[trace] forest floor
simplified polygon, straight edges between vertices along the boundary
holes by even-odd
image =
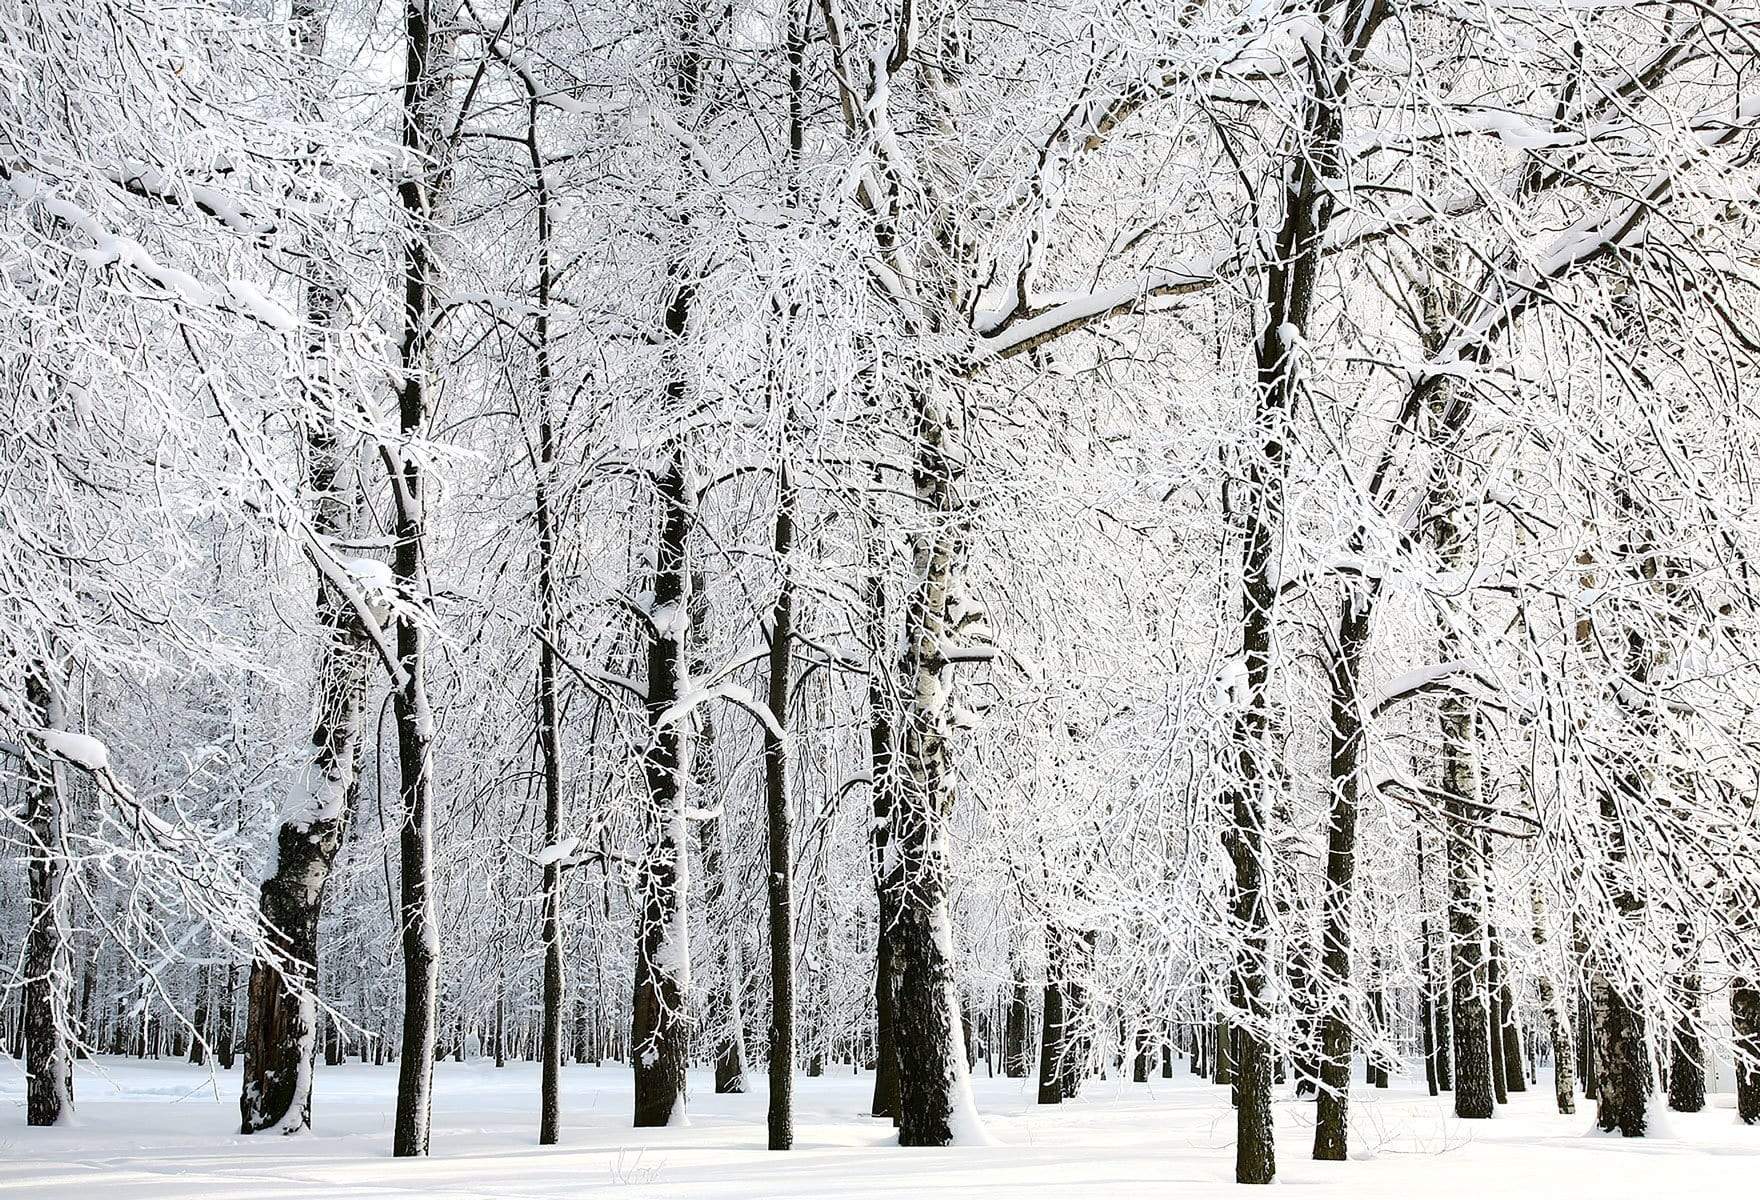
[[[765,1151],[764,1093],[716,1097],[707,1078],[693,1075],[690,1127],[631,1130],[631,1083],[627,1068],[565,1068],[563,1145],[536,1145],[538,1072],[532,1064],[442,1063],[437,1067],[432,1156],[424,1161],[389,1157],[395,1068],[354,1065],[318,1069],[315,1134],[296,1138],[237,1135],[238,1074],[166,1062],[103,1059],[79,1065],[76,1126],[43,1130],[24,1126],[18,1065],[0,1059],[0,1196],[50,1200],[276,1200],[287,1197],[525,1200],[588,1195],[745,1200],[758,1197],[1087,1198],[1242,1196],[1231,1181],[1233,1120],[1224,1090],[1183,1075],[1142,1085],[1094,1080],[1082,1098],[1054,1109],[1036,1106],[1028,1082],[978,1077],[978,1105],[997,1146],[901,1151],[889,1124],[864,1116],[872,1077],[843,1074],[798,1080],[796,1149],[787,1155]],[[1716,1095],[1700,1115],[1664,1114],[1658,1137],[1637,1142],[1589,1135],[1591,1105],[1570,1118],[1555,1115],[1544,1074],[1539,1088],[1520,1095],[1491,1122],[1460,1122],[1410,1080],[1353,1093],[1354,1162],[1322,1165],[1309,1159],[1311,1105],[1278,1102],[1279,1184],[1307,1196],[1367,1200],[1534,1197],[1550,1200],[1753,1196],[1760,1181],[1760,1127],[1739,1126],[1729,1094]]]

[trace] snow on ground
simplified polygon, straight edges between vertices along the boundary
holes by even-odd
[[[31,1129],[23,1123],[23,1084],[15,1065],[0,1060],[0,1196],[50,1200],[276,1200],[287,1197],[521,1200],[585,1196],[743,1200],[761,1197],[979,1197],[985,1200],[1244,1196],[1232,1182],[1232,1119],[1224,1090],[1182,1075],[1144,1085],[1095,1081],[1077,1102],[1041,1109],[1026,1082],[978,1077],[977,1100],[997,1147],[900,1150],[887,1123],[863,1116],[872,1077],[845,1074],[798,1081],[796,1150],[785,1154],[764,1150],[764,1095],[714,1096],[708,1076],[693,1073],[690,1127],[635,1131],[630,1128],[631,1084],[626,1068],[565,1068],[563,1145],[537,1146],[537,1069],[532,1064],[439,1063],[432,1157],[395,1161],[389,1154],[396,1068],[353,1065],[317,1069],[315,1134],[299,1137],[236,1134],[238,1075],[173,1063],[106,1059],[80,1065],[76,1086],[80,1118],[73,1128]],[[1462,1123],[1410,1081],[1384,1092],[1358,1087],[1354,1104],[1355,1161],[1338,1165],[1309,1160],[1310,1106],[1286,1100],[1278,1104],[1279,1186],[1303,1196],[1376,1200],[1531,1197],[1598,1200],[1747,1197],[1760,1185],[1760,1128],[1737,1125],[1727,1093],[1698,1115],[1665,1114],[1664,1136],[1640,1142],[1588,1135],[1589,1105],[1572,1118],[1554,1115],[1545,1077],[1492,1122]]]

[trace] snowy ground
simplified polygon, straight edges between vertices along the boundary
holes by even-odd
[[[237,1136],[237,1072],[211,1076],[201,1067],[116,1060],[80,1065],[77,1126],[46,1130],[25,1127],[17,1066],[0,1060],[0,1196],[52,1200],[386,1198],[515,1200],[597,1194],[645,1197],[980,1197],[984,1199],[1243,1195],[1232,1181],[1232,1119],[1224,1091],[1184,1076],[1138,1085],[1094,1081],[1084,1098],[1056,1109],[1037,1107],[1023,1082],[979,1077],[977,1101],[998,1146],[901,1151],[886,1124],[863,1116],[870,1077],[835,1076],[798,1082],[797,1148],[788,1155],[764,1151],[764,1095],[714,1096],[706,1078],[693,1077],[692,1124],[687,1128],[634,1131],[629,1126],[631,1087],[626,1069],[566,1068],[563,1146],[536,1145],[537,1073],[531,1064],[439,1063],[432,1158],[394,1161],[389,1155],[395,1069],[353,1065],[318,1069],[316,1134],[307,1137]],[[1694,1117],[1667,1113],[1662,1137],[1640,1142],[1585,1135],[1589,1116],[1557,1117],[1545,1079],[1492,1122],[1460,1123],[1411,1083],[1383,1092],[1360,1088],[1355,1105],[1356,1162],[1320,1165],[1309,1160],[1309,1106],[1279,1103],[1279,1184],[1302,1195],[1363,1200],[1542,1197],[1548,1200],[1754,1196],[1760,1183],[1760,1129],[1738,1126],[1727,1093]]]

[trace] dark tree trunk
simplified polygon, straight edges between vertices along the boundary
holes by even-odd
[[[1231,1086],[1235,1083],[1232,1029],[1225,1016],[1218,1016],[1212,1024],[1209,1036],[1210,1062],[1210,1077],[1215,1084]]]
[[[73,1073],[68,1031],[70,1016],[68,937],[64,883],[67,864],[66,825],[60,769],[46,750],[34,754],[25,783],[25,830],[29,838],[26,855],[29,900],[22,1001],[22,1028],[26,1073],[26,1113],[29,1126],[55,1126],[73,1117]],[[55,687],[38,668],[26,672],[26,696],[34,717],[48,732],[64,728],[61,699]]]
[[[1270,700],[1267,692],[1278,586],[1273,568],[1283,524],[1282,493],[1287,461],[1287,425],[1302,386],[1303,357],[1326,235],[1334,210],[1330,179],[1341,174],[1344,103],[1353,67],[1385,10],[1364,0],[1347,0],[1322,53],[1310,55],[1301,150],[1287,166],[1274,254],[1265,267],[1263,322],[1257,339],[1254,435],[1260,443],[1246,465],[1241,492],[1230,489],[1229,516],[1238,520],[1242,549],[1240,584],[1242,635],[1240,662],[1246,693],[1238,699],[1231,740],[1236,759],[1229,797],[1233,877],[1232,908],[1238,943],[1230,985],[1244,1017],[1238,1028],[1236,1181],[1245,1184],[1272,1183],[1276,1172],[1271,1104],[1273,1054],[1267,1040],[1266,959],[1269,937],[1264,856],[1265,791],[1270,772],[1266,759]]]
[[[429,1151],[432,1080],[437,1034],[439,940],[432,890],[433,791],[432,750],[434,719],[426,688],[425,562],[428,522],[423,454],[386,451],[393,468],[394,581],[405,606],[396,619],[397,679],[393,697],[399,764],[399,919],[404,975],[403,1023],[393,1137],[394,1156],[424,1156]],[[400,349],[399,430],[407,443],[425,436],[428,421],[439,266],[435,241],[448,184],[447,131],[453,33],[443,14],[432,13],[429,0],[407,0],[405,14],[405,80],[403,89],[402,144],[407,160],[424,166],[405,174],[398,189],[405,220],[403,278],[404,324]]]
[[[864,589],[870,641],[868,682],[869,782],[872,812],[869,843],[870,863],[877,899],[874,993],[875,1009],[875,1079],[870,1113],[899,1122],[899,1068],[894,1016],[897,986],[897,966],[894,949],[898,891],[901,881],[897,862],[890,853],[892,798],[893,702],[888,658],[883,648],[887,645],[885,601],[876,535],[871,534],[869,573]]]
[[[1494,927],[1489,930],[1496,1003],[1493,1051],[1501,1056],[1502,1068],[1501,1076],[1506,1093],[1521,1093],[1526,1091],[1525,1072],[1521,1054],[1520,1035],[1507,959],[1504,955]]]
[[[915,789],[908,783],[900,793],[906,819],[895,823],[894,835],[908,880],[898,907],[895,946],[898,963],[898,988],[894,1024],[899,1070],[899,1142],[906,1146],[942,1146],[952,1144],[970,1106],[968,1073],[952,961],[947,952],[952,938],[945,891],[946,867],[939,832],[939,815],[917,809],[919,801],[903,798]]]
[[[1627,994],[1611,973],[1611,965],[1604,959],[1591,965],[1590,1002],[1593,1030],[1597,1125],[1604,1132],[1618,1131],[1625,1137],[1645,1137],[1649,1120],[1647,1106],[1653,1083],[1645,1018],[1635,998]],[[1619,765],[1620,778],[1600,791],[1598,807],[1607,847],[1604,868],[1616,918],[1622,923],[1636,919],[1645,907],[1630,881],[1623,806],[1642,809],[1647,799],[1646,762],[1635,757]],[[1627,631],[1625,668],[1631,679],[1641,687],[1648,681],[1650,656],[1644,636],[1635,629]],[[1577,621],[1576,636],[1579,647],[1589,654],[1597,650],[1593,617],[1586,613]],[[1649,746],[1653,733],[1649,713],[1626,714],[1640,746]],[[1594,587],[1595,575],[1585,571],[1583,586]],[[1580,560],[1587,568],[1591,563],[1586,554]]]
[[[1687,1113],[1702,1111],[1705,1104],[1705,1074],[1703,1054],[1699,1033],[1700,981],[1695,973],[1683,978],[1680,985],[1682,1013],[1677,1019],[1671,1046],[1668,1095],[1670,1109]]]
[[[1482,875],[1478,869],[1479,841],[1468,823],[1476,813],[1477,774],[1469,759],[1473,722],[1470,713],[1455,710],[1452,700],[1444,700],[1444,767],[1448,817],[1449,911],[1455,1115],[1464,1119],[1487,1119],[1495,1114],[1484,942]]]
[[[777,575],[777,592],[770,619],[767,673],[767,705],[770,715],[762,736],[767,840],[767,913],[771,963],[771,1020],[768,1053],[769,1096],[767,1114],[768,1147],[772,1150],[791,1150],[794,1138],[793,1074],[796,1054],[792,854],[793,844],[788,745],[784,735],[789,719],[795,586],[791,563],[798,499],[789,458],[790,449],[785,443],[777,465],[772,549]],[[789,4],[786,57],[789,77],[789,157],[791,197],[798,202],[795,171],[803,145],[802,101],[805,12],[803,3]],[[770,383],[771,401],[781,410],[785,440],[793,426],[789,385],[773,370]],[[823,1047],[814,1060],[823,1070]]]
[[[714,1065],[715,1094],[743,1094],[747,1089],[741,984],[742,967],[737,920],[729,910],[724,861],[724,819],[718,815],[697,823],[697,843],[704,876],[703,909],[707,915],[715,973],[705,994],[705,1019]],[[714,726],[710,713],[705,708],[699,733],[700,744],[693,756],[693,784],[703,796],[713,787],[712,768],[707,762],[715,742]]]
[[[686,851],[681,722],[662,723],[678,700],[685,583],[685,554],[694,508],[681,446],[674,451],[659,490],[660,523],[653,585],[654,611],[646,665],[649,743],[644,762],[648,798],[643,810],[643,855],[638,874],[638,929],[631,1045],[634,1080],[634,1124],[638,1127],[666,1126],[684,1111],[689,1046],[688,1005],[680,970],[688,960],[684,859]],[[666,316],[669,335],[676,338],[683,333],[691,289],[680,284]]]
[[[557,640],[560,636],[555,582],[556,540],[553,494],[557,439],[552,410],[552,367],[550,355],[550,305],[553,274],[550,250],[552,229],[550,188],[538,138],[540,99],[534,91],[528,94],[527,149],[535,196],[536,241],[538,258],[534,344],[538,421],[534,482],[534,510],[536,529],[536,622],[539,635],[535,714],[536,736],[540,756],[544,807],[541,941],[544,949],[541,1008],[540,1145],[557,1144],[560,1134],[560,1101],[565,993],[563,942],[561,837],[564,823],[561,778],[561,735],[557,701]],[[504,1062],[505,1049],[498,1011],[497,1063]]]
[[[1425,1062],[1426,1084],[1429,1095],[1438,1096],[1441,1089],[1441,1066],[1438,1055],[1439,1044],[1436,1025],[1437,1009],[1434,981],[1432,936],[1426,892],[1427,866],[1424,828],[1420,825],[1416,833],[1418,904],[1420,914],[1418,952],[1418,984],[1421,1049]]]
[[[78,1025],[80,1044],[75,1047],[75,1057],[81,1059],[86,1058],[90,1052],[89,1048],[97,1044],[95,1021],[95,997],[97,984],[98,964],[97,946],[94,944],[85,956],[85,963],[81,975]]]
[[[1738,1120],[1747,1125],[1760,1124],[1760,989],[1750,979],[1738,978],[1732,981],[1730,1002],[1736,1079],[1736,1104]]]
[[[1501,989],[1501,964],[1494,929],[1488,927],[1486,966],[1489,1029],[1488,1033],[1494,1100],[1499,1105],[1508,1103],[1508,1090],[1505,1059],[1503,1053],[1499,997]]]
[[[1054,979],[1048,979],[1043,992],[1043,1006],[1037,1099],[1039,1104],[1059,1104],[1063,1098],[1063,1064],[1066,1030],[1063,985]]]
[[[771,957],[771,1020],[769,1055],[768,1145],[771,1150],[789,1150],[793,1143],[793,1071],[795,1052],[793,953],[792,810],[788,786],[788,755],[783,733],[788,719],[794,590],[790,564],[797,497],[786,456],[777,469],[777,498],[772,547],[779,576],[777,597],[771,612],[767,703],[770,716],[763,733],[768,865],[767,878],[768,922]]]
[[[1595,1052],[1594,1015],[1588,988],[1584,988],[1579,995],[1578,1006],[1578,1025],[1576,1041],[1578,1048],[1580,1071],[1585,1099],[1596,1099],[1597,1086]]]
[[[1427,1093],[1433,1097],[1440,1094],[1437,1071],[1434,1003],[1427,989],[1420,989],[1419,1011],[1421,1050],[1425,1063]]]
[[[968,615],[955,589],[964,516],[957,488],[959,419],[963,400],[948,385],[926,382],[912,390],[913,482],[920,513],[933,524],[910,535],[914,589],[905,599],[897,756],[890,771],[891,843],[899,869],[892,945],[898,976],[893,1018],[899,1074],[899,1141],[906,1146],[948,1146],[962,1125],[976,1124],[956,997],[945,827],[953,802],[951,698],[956,667],[951,655]]]
[[[1370,994],[1370,1013],[1378,1040],[1385,1040],[1389,1033],[1383,964],[1378,950],[1374,960],[1374,987]],[[1369,1069],[1367,1082],[1380,1090],[1389,1087],[1389,1070],[1386,1055],[1377,1047],[1368,1056]]]
[[[1363,725],[1358,682],[1363,651],[1367,644],[1372,596],[1353,589],[1343,602],[1329,650],[1331,737],[1330,774],[1331,800],[1322,929],[1322,955],[1319,987],[1321,1048],[1313,1154],[1316,1160],[1346,1161],[1348,1148],[1348,1107],[1353,1045],[1350,1020],[1351,973],[1350,938],[1354,892],[1355,847]]]
[[[1032,1056],[1029,1041],[1031,1014],[1029,985],[1023,980],[1015,979],[1008,1001],[1004,1041],[1004,1070],[1008,1078],[1027,1078],[1031,1070]]]
[[[1701,1111],[1705,1104],[1705,1067],[1700,1035],[1703,1004],[1702,983],[1693,959],[1695,951],[1689,926],[1680,929],[1680,947],[1687,964],[1676,982],[1675,997],[1677,1015],[1671,1040],[1668,1079],[1669,1107],[1675,1111],[1691,1113]]]

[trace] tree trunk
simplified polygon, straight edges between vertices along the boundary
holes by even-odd
[[[1738,1120],[1745,1125],[1760,1124],[1760,989],[1750,979],[1738,977],[1732,981],[1730,1000],[1736,1082],[1736,1104]]]
[[[774,521],[773,552],[779,577],[777,597],[771,613],[768,664],[768,708],[770,715],[763,734],[768,864],[767,879],[768,923],[771,958],[771,1022],[769,1056],[768,1148],[787,1151],[793,1146],[793,1072],[795,1053],[793,954],[792,811],[788,785],[788,752],[783,735],[788,719],[794,588],[790,565],[797,497],[786,455],[777,467],[777,506]]]
[[[1313,1155],[1316,1160],[1343,1161],[1347,1159],[1349,1090],[1353,1050],[1350,1007],[1352,985],[1350,951],[1360,767],[1364,731],[1358,684],[1361,660],[1368,638],[1371,597],[1360,589],[1351,589],[1343,602],[1329,652],[1328,670],[1331,700],[1331,800],[1322,929],[1323,945],[1319,986],[1321,1048]]]
[[[703,910],[707,916],[715,975],[705,993],[705,1018],[713,1057],[716,1094],[742,1094],[747,1090],[741,978],[743,971],[737,917],[729,910],[724,861],[724,819],[719,815],[697,822],[698,855],[703,867]],[[713,786],[708,760],[716,740],[710,712],[703,710],[698,746],[693,755],[693,783],[700,796],[710,793]]]
[[[1680,982],[1682,1013],[1677,1019],[1672,1040],[1669,1070],[1669,1107],[1675,1111],[1689,1113],[1701,1111],[1705,1104],[1705,1074],[1703,1054],[1699,1033],[1699,1014],[1701,1005],[1700,980],[1696,973],[1684,976]]]
[[[366,699],[375,654],[365,618],[325,571],[319,570],[316,603],[319,631],[316,708],[307,761],[284,801],[274,839],[272,867],[259,888],[260,936],[277,951],[275,959],[253,959],[248,984],[241,1105],[241,1133],[309,1131],[311,1123],[311,1073],[317,1047],[316,1003],[319,929],[324,893],[345,834],[356,787],[357,762],[366,719]],[[304,385],[310,411],[304,433],[313,529],[320,538],[341,543],[354,534],[355,508],[344,471],[353,449],[341,436],[340,400],[330,382],[343,304],[341,290],[330,267],[316,261],[305,295],[306,321],[311,330]],[[319,0],[298,0],[291,15],[300,52],[315,64],[322,58],[329,14]]]
[[[1494,927],[1488,926],[1486,963],[1488,1016],[1490,1022],[1488,1037],[1494,1098],[1497,1105],[1508,1104],[1508,1089],[1505,1058],[1503,1052],[1500,1009],[1501,967]]]
[[[883,648],[889,641],[885,631],[884,592],[878,560],[870,562],[865,594],[868,622],[873,645],[869,658],[868,697],[870,795],[872,810],[869,844],[871,870],[877,897],[874,996],[875,1004],[876,1064],[871,1113],[877,1117],[889,1117],[897,1125],[899,1073],[895,1023],[897,969],[894,942],[900,876],[896,858],[891,853],[893,701],[888,683],[890,669]]]
[[[33,755],[24,789],[24,826],[29,838],[26,859],[29,923],[25,950],[22,1018],[26,1073],[26,1113],[29,1126],[55,1126],[73,1119],[73,1075],[68,1033],[70,989],[67,919],[64,883],[67,866],[66,818],[60,768],[46,749]],[[46,732],[66,727],[58,687],[38,668],[26,673],[26,695],[34,716]]]
[[[1029,985],[1023,980],[1016,978],[1008,997],[1004,1039],[1004,1072],[1008,1078],[1026,1078],[1030,1073],[1032,1062],[1029,1041],[1031,1014]]]
[[[1593,1029],[1597,1125],[1604,1132],[1618,1131],[1625,1137],[1644,1137],[1648,1123],[1647,1105],[1653,1083],[1644,1015],[1636,1002],[1615,981],[1604,958],[1591,965],[1590,1004]],[[1622,803],[1642,807],[1647,791],[1642,760],[1623,763],[1620,778],[1601,790],[1597,805],[1607,841],[1605,871],[1616,917],[1621,923],[1634,919],[1645,907],[1627,875],[1627,850]],[[1627,633],[1627,673],[1640,687],[1647,682],[1649,655],[1643,635],[1634,629]],[[1586,611],[1577,621],[1576,636],[1580,648],[1591,653],[1597,644],[1591,615]],[[1648,746],[1653,733],[1645,714],[1633,717],[1639,747]],[[1584,587],[1594,587],[1594,575],[1585,572]],[[1586,554],[1580,560],[1585,567],[1591,565]]]
[[[714,1063],[715,1094],[741,1094],[746,1092],[740,918],[730,907],[725,865],[723,795],[718,789],[716,770],[717,729],[713,709],[706,705],[697,710],[696,742],[691,755],[690,784],[697,808],[707,813],[695,822],[697,848],[703,876],[702,908],[706,919],[712,975],[703,993],[704,1024]],[[694,644],[699,646],[708,640],[707,625],[710,613],[705,573],[694,569],[690,603],[692,631],[702,631]],[[691,657],[693,676],[703,677],[709,668],[695,649]]]
[[[1564,1007],[1564,1001],[1549,971],[1542,967],[1537,980],[1537,988],[1542,1008],[1546,1016],[1555,1076],[1555,1101],[1560,1114],[1569,1115],[1575,1113],[1575,1050],[1572,1040],[1569,1016]],[[1543,956],[1547,943],[1547,936],[1544,903],[1539,888],[1536,884],[1532,889],[1533,924],[1533,940],[1536,948]]]
[[[1063,1098],[1062,1080],[1066,1030],[1063,985],[1055,979],[1048,979],[1043,989],[1043,1005],[1037,1098],[1038,1104],[1059,1104]]]
[[[209,964],[203,963],[197,968],[195,988],[196,995],[192,1023],[195,1031],[190,1041],[189,1060],[193,1065],[203,1065],[206,1061],[211,1033],[210,1027],[212,1015],[210,996],[212,989],[211,970]]]
[[[1618,1131],[1625,1137],[1644,1137],[1648,1123],[1647,1105],[1652,1079],[1642,1014],[1630,1003],[1605,972],[1597,970],[1591,980],[1591,1001],[1595,1042],[1597,1125],[1604,1132]]]
[[[1493,1051],[1500,1055],[1502,1063],[1502,1079],[1507,1093],[1521,1093],[1526,1091],[1525,1073],[1521,1055],[1520,1036],[1508,961],[1503,953],[1495,928],[1489,928],[1489,943],[1494,967],[1493,972],[1495,991]]]
[[[544,950],[541,1011],[540,1145],[557,1144],[560,1134],[560,1095],[565,994],[563,943],[561,838],[564,822],[561,777],[561,734],[557,702],[557,641],[560,636],[555,578],[556,540],[553,494],[557,441],[552,409],[552,367],[550,355],[550,306],[552,282],[550,189],[538,133],[541,103],[534,91],[528,95],[527,148],[535,195],[537,255],[538,259],[534,345],[538,421],[534,483],[534,510],[536,529],[536,619],[539,636],[535,719],[544,801],[541,938]],[[499,1065],[505,1052],[498,1020],[497,1053]]]
[[[403,446],[387,455],[393,466],[393,522],[396,544],[391,572],[404,605],[396,620],[397,679],[393,699],[399,763],[399,919],[404,975],[403,1019],[393,1141],[394,1156],[426,1156],[430,1139],[432,1075],[437,1037],[439,939],[432,890],[434,719],[426,689],[426,547],[428,519],[423,457],[410,445],[425,434],[430,404],[433,334],[438,305],[436,240],[449,179],[446,125],[450,85],[452,32],[442,11],[431,10],[432,0],[406,0],[402,143],[407,161],[423,165],[406,173],[398,188],[404,220],[403,327],[400,349],[399,417]]]
[[[634,1080],[634,1124],[638,1127],[665,1126],[683,1118],[689,1048],[688,864],[681,722],[662,723],[678,700],[687,616],[685,555],[694,508],[682,446],[675,446],[659,490],[660,521],[653,586],[654,605],[647,661],[647,704],[649,743],[643,760],[648,799],[643,809],[643,853],[638,872],[638,929],[631,1045]],[[674,339],[684,332],[691,288],[680,283],[667,310],[667,330]],[[682,395],[683,380],[668,384]]]
[[[950,713],[954,676],[952,653],[968,610],[956,584],[964,522],[957,490],[960,399],[948,385],[925,382],[913,389],[913,474],[920,515],[934,524],[909,535],[915,586],[905,602],[902,711],[897,754],[891,773],[891,843],[899,868],[893,948],[898,972],[893,1020],[899,1071],[900,1145],[948,1146],[960,1136],[982,1137],[971,1095],[952,956],[953,939],[948,902],[948,865],[944,826],[953,805]]]
[[[1455,1084],[1454,1114],[1461,1119],[1487,1119],[1494,1115],[1494,1062],[1492,1053],[1489,972],[1486,935],[1487,894],[1479,820],[1482,813],[1473,702],[1451,690],[1440,702],[1441,766],[1445,821],[1444,827]],[[1465,570],[1471,551],[1455,517],[1459,489],[1450,467],[1439,466],[1433,482],[1433,498],[1438,503],[1433,534],[1445,570]],[[1451,445],[1466,422],[1466,405],[1454,397],[1455,389],[1439,381],[1428,395],[1429,413],[1439,441]],[[1439,651],[1441,661],[1455,661],[1461,657],[1457,634],[1445,618],[1440,622]]]

